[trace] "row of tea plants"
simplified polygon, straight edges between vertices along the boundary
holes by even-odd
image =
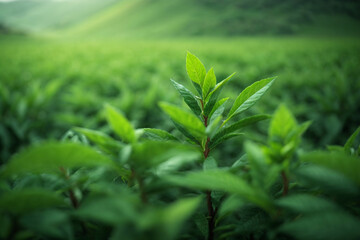
[[[272,85],[276,78],[264,79],[256,82],[243,90],[228,109],[229,98],[219,98],[221,91],[234,74],[221,81],[217,81],[213,68],[208,71],[197,57],[188,52],[185,67],[197,94],[171,79],[190,111],[166,102],[159,102],[160,108],[167,114],[182,137],[177,137],[167,131],[149,128],[135,129],[122,113],[107,103],[104,108],[107,121],[114,134],[110,136],[100,131],[77,127],[68,132],[61,141],[44,142],[26,149],[14,155],[2,168],[0,174],[0,238],[5,239],[317,239],[360,239],[360,146],[354,146],[360,131],[359,127],[343,146],[329,146],[327,150],[306,152],[300,148],[301,137],[312,122],[298,123],[289,109],[284,105],[280,105],[272,116],[264,114],[242,117],[243,113],[253,106]],[[243,146],[234,146],[239,153],[238,159],[229,165],[227,160],[221,158],[221,150],[230,138],[240,137],[247,138],[244,128],[264,121],[270,121],[267,143],[245,140]]]

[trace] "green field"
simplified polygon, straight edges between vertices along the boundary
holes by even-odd
[[[220,81],[234,71],[238,72],[230,83],[231,87],[224,95],[230,94],[233,100],[244,87],[257,80],[272,76],[278,76],[278,80],[261,104],[253,108],[253,112],[272,112],[281,101],[291,107],[298,118],[314,121],[307,134],[307,139],[311,145],[322,146],[342,143],[357,126],[360,120],[359,109],[360,70],[358,66],[360,59],[360,44],[357,39],[293,38],[269,38],[259,37],[228,39],[200,38],[196,39],[147,41],[63,41],[7,37],[0,41],[2,52],[0,56],[1,102],[1,115],[3,119],[1,126],[1,138],[6,150],[2,152],[4,161],[15,151],[22,146],[41,139],[51,138],[60,139],[63,134],[73,126],[81,126],[102,130],[104,121],[101,110],[104,103],[111,103],[120,109],[139,127],[159,127],[169,131],[170,125],[156,104],[162,100],[180,103],[177,92],[170,83],[170,77],[190,87],[185,68],[184,60],[187,51],[193,52],[203,59],[207,67],[213,66]]]
[[[360,3],[356,0],[303,1],[299,0],[222,0],[73,0],[69,1],[33,0],[19,0],[6,3],[0,0],[0,239],[19,240],[77,239],[168,240],[203,239],[210,240],[360,240],[360,82]]]

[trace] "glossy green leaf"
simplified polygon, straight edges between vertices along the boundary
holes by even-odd
[[[186,88],[182,85],[178,83],[171,79],[171,81],[180,94],[183,98],[185,102],[195,114],[195,115],[199,116],[200,115],[202,111],[196,98],[193,93]]]
[[[146,139],[160,141],[167,141],[176,140],[178,139],[171,134],[165,131],[160,129],[148,128],[142,128],[143,132],[142,137]]]
[[[205,67],[204,66],[200,60],[194,55],[189,52],[187,52],[186,63],[186,68],[188,75],[192,81],[198,84],[202,87],[206,73]]]
[[[76,127],[75,129],[74,127],[74,131],[78,132],[86,136],[89,140],[93,142],[97,145],[103,150],[108,153],[115,152],[113,151],[118,151],[122,148],[122,144],[113,139],[109,136],[106,134],[102,132],[89,129]]]
[[[182,186],[187,187],[194,189],[209,190],[214,190],[223,191],[229,193],[237,194],[243,198],[262,207],[267,210],[271,210],[271,204],[267,196],[263,192],[256,189],[240,178],[228,172],[220,170],[207,170],[209,171],[193,172],[189,173],[184,176],[169,176],[165,178],[172,183]]]
[[[229,139],[240,136],[244,136],[246,134],[242,133],[228,133],[230,134],[226,134],[221,137],[215,139],[210,141],[209,147],[210,149],[214,149],[216,146]]]
[[[213,68],[211,68],[207,73],[205,77],[204,82],[202,88],[203,99],[206,99],[207,96],[210,91],[210,90],[214,88],[216,84],[216,77]]]
[[[174,105],[169,104],[162,101],[159,105],[163,110],[165,112],[172,118],[172,120],[176,122],[182,126],[192,135],[196,138],[199,139],[203,138],[205,135],[205,127],[201,121],[197,117],[190,113],[189,113]]]
[[[351,152],[351,148],[353,145],[356,139],[356,138],[360,132],[360,128],[359,126],[356,130],[350,137],[347,141],[345,145],[344,146],[344,150],[348,153],[350,154]]]
[[[290,210],[294,212],[299,213],[310,214],[318,212],[324,212],[337,210],[341,209],[339,206],[332,202],[324,198],[317,197],[307,194],[295,194],[297,195],[292,195],[281,198],[276,201],[276,203],[279,207]]]
[[[136,141],[135,132],[134,128],[132,126],[128,120],[118,111],[113,107],[107,104],[105,107],[106,114],[107,120],[111,127],[118,136],[124,141],[128,143],[133,143]]]
[[[318,151],[319,152],[314,152],[302,155],[301,160],[305,162],[309,162],[331,169],[338,172],[342,174],[353,181],[360,187],[360,162],[358,158],[342,153],[335,152],[331,153]]]
[[[58,195],[56,193],[41,189],[24,189],[26,190],[9,191],[4,194],[0,196],[0,212],[4,213],[21,214],[27,213],[32,211],[44,209],[53,207],[68,206],[62,198]]]
[[[356,239],[360,239],[360,220],[345,212],[341,211],[332,211],[328,212],[322,212],[317,214],[313,214],[299,217],[294,221],[288,222],[279,227],[279,231],[287,234],[297,239],[302,240],[326,240],[333,239],[331,240]]]
[[[45,173],[60,173],[60,168],[76,168],[83,167],[106,166],[115,168],[116,167],[113,161],[89,147],[76,143],[71,143],[67,142],[65,143],[49,142],[36,146],[30,147],[15,155],[13,157],[3,168],[1,172],[1,176],[6,177],[13,175],[16,175],[30,173],[38,174]]]
[[[228,121],[233,117],[245,111],[254,105],[270,87],[273,83],[276,78],[277,77],[273,77],[273,78],[264,79],[256,82],[251,85],[243,90],[237,98],[234,103],[228,115],[226,122]]]
[[[233,73],[225,79],[218,83],[212,91],[208,94],[206,99],[205,101],[206,103],[204,109],[204,114],[205,116],[209,116],[209,115],[213,109],[217,101],[218,96],[220,95],[221,91],[224,86],[235,74],[236,73]]]
[[[209,138],[212,138],[215,134],[219,128],[221,124],[222,116],[218,116],[217,119],[215,119],[211,122],[210,123],[206,128],[206,133]]]

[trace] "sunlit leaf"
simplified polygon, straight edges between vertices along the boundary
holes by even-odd
[[[186,63],[186,68],[188,75],[192,81],[198,84],[202,87],[206,73],[205,67],[204,66],[200,60],[194,55],[189,52],[187,52]]]
[[[107,104],[105,107],[107,120],[114,131],[122,140],[128,143],[133,143],[136,141],[135,132],[134,128],[132,126],[128,120],[118,111],[113,107]]]
[[[215,87],[216,83],[216,77],[213,68],[211,68],[207,73],[205,77],[204,82],[202,88],[203,99],[207,99],[206,98],[211,89]]]
[[[185,102],[196,115],[199,116],[201,113],[201,109],[197,100],[193,93],[186,88],[182,85],[178,83],[171,79],[171,81],[175,87],[179,92],[183,98]]]

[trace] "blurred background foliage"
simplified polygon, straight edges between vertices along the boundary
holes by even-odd
[[[185,71],[184,61],[186,50],[193,52],[202,59],[207,67],[215,66],[218,82],[234,71],[238,72],[230,83],[232,88],[223,93],[234,97],[245,87],[256,80],[275,75],[279,76],[278,80],[262,102],[252,109],[252,113],[271,113],[280,102],[285,102],[299,119],[314,121],[305,137],[308,148],[343,143],[360,122],[359,96],[360,82],[360,45],[359,41],[360,3],[352,0],[312,1],[291,0],[287,1],[267,0],[218,1],[206,0],[191,1],[139,0],[108,0],[104,1],[90,0],[60,1],[36,0],[0,2],[0,115],[0,130],[1,162],[7,161],[9,156],[24,146],[45,139],[58,139],[74,125],[109,131],[104,124],[104,116],[100,110],[106,101],[123,110],[136,127],[156,127],[171,131],[172,127],[156,105],[161,100],[180,103],[178,95],[171,85],[170,77],[190,87]],[[266,125],[250,131],[254,139],[263,141]],[[229,149],[229,156],[236,154]]]

